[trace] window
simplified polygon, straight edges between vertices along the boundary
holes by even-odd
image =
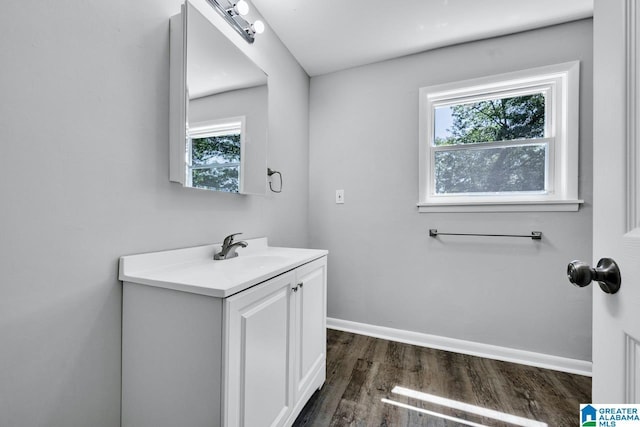
[[[195,124],[187,130],[186,158],[186,185],[191,187],[238,193],[241,187],[241,164],[244,135],[244,118],[233,118],[225,120]]]
[[[418,205],[419,212],[557,210],[577,210],[581,201],[577,200],[578,162],[578,94],[579,62],[572,62],[484,78],[430,87],[420,88],[420,197]]]

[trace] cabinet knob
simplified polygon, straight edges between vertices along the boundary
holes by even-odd
[[[303,287],[303,282],[301,282],[296,285],[301,288]]]
[[[298,286],[295,287],[294,288],[293,286],[292,291],[297,292],[298,288]]]

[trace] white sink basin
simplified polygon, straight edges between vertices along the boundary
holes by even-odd
[[[227,297],[282,273],[326,255],[328,251],[322,250],[275,247],[269,247],[266,238],[246,240],[248,247],[237,249],[238,257],[225,260],[213,260],[213,254],[220,250],[220,244],[121,257],[119,279],[125,282],[130,282],[218,297]]]
[[[275,265],[286,263],[289,258],[285,256],[275,255],[270,255],[266,253],[259,253],[255,254],[251,254],[237,257],[226,260],[216,261],[214,267],[222,269],[260,269],[269,268]]]

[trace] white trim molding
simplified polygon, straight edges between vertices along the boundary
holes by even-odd
[[[414,345],[465,354],[480,357],[553,370],[586,376],[592,376],[592,362],[533,352],[505,347],[445,337],[410,331],[379,326],[339,319],[333,318],[327,318],[327,328],[337,330]]]
[[[460,202],[460,203],[417,204],[420,213],[431,212],[548,212],[552,211],[559,212],[574,212],[579,210],[580,205],[584,203],[584,200],[551,200],[549,201],[491,202],[474,203],[472,204]]]
[[[627,162],[626,168],[627,176],[627,232],[640,227],[640,198],[637,194],[640,194],[640,149],[638,145],[638,136],[640,132],[637,114],[639,108],[637,104],[639,87],[637,74],[639,66],[638,46],[636,41],[637,35],[637,23],[640,18],[636,4],[636,0],[625,0],[626,27],[625,36],[626,86],[626,115],[625,119],[626,125],[625,140],[626,138]]]
[[[640,343],[636,339],[625,333],[625,341],[626,353],[625,358],[626,372],[625,395],[626,403],[636,403],[640,401]]]

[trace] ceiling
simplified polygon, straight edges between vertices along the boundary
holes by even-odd
[[[314,76],[454,44],[528,30],[593,16],[593,0],[367,0],[251,0],[270,28],[274,31],[310,76]]]

